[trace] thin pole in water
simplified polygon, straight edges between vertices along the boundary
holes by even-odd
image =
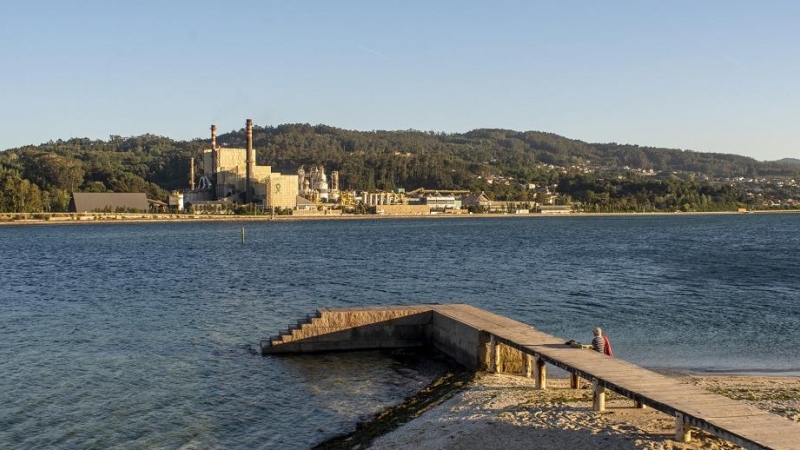
[[[246,228],[242,227],[241,234],[241,243],[244,244],[245,242],[245,229]]]

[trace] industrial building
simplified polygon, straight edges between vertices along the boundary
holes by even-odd
[[[340,200],[341,194],[339,187],[339,171],[331,171],[331,181],[329,185],[324,167],[320,166],[312,166],[307,173],[302,165],[297,172],[299,196],[314,202],[329,203],[335,203]]]
[[[82,193],[76,192],[72,194],[68,211],[80,213],[91,212],[148,212],[150,204],[145,193]]]
[[[211,148],[203,151],[204,174],[199,181],[197,189],[193,189],[185,195],[187,203],[210,206],[216,203],[253,204],[266,210],[274,209],[295,209],[297,205],[298,185],[298,175],[286,175],[272,171],[271,166],[257,166],[252,134],[253,128],[252,119],[247,119],[246,124],[246,148],[217,147],[217,130],[215,125],[211,125]]]

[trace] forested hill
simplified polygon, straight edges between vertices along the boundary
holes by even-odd
[[[736,155],[700,152],[622,144],[591,144],[550,133],[535,131],[522,132],[500,129],[479,129],[464,133],[453,134],[415,131],[384,131],[364,132],[344,130],[321,125],[284,125],[276,127],[255,128],[254,139],[256,148],[266,148],[265,158],[294,167],[301,160],[334,163],[344,157],[362,154],[410,154],[411,158],[421,156],[442,157],[452,162],[464,162],[474,169],[478,167],[491,172],[490,167],[500,168],[506,176],[542,163],[565,167],[582,164],[608,168],[629,168],[658,171],[689,172],[717,177],[789,176],[796,169],[782,162],[760,162],[752,158]],[[224,135],[221,139],[233,146],[244,146],[244,130]],[[519,178],[526,179],[526,175],[520,172]]]
[[[800,165],[800,159],[792,158],[784,158],[776,162],[783,164]]]
[[[570,167],[575,166],[591,167],[596,170],[651,169],[657,172],[688,172],[716,178],[745,177],[797,176],[800,168],[792,163],[762,162],[742,156],[616,144],[591,144],[545,132],[484,129],[454,134],[417,131],[350,131],[322,125],[290,124],[274,127],[254,127],[254,143],[259,164],[267,164],[284,173],[294,173],[300,165],[322,165],[328,170],[339,170],[343,189],[456,188],[490,192],[499,198],[512,196],[500,186],[487,184],[487,178],[500,177],[522,183],[559,183],[558,172],[546,166]],[[135,137],[111,136],[107,141],[76,138],[0,151],[0,195],[27,189],[41,191],[42,201],[60,210],[70,191],[147,192],[151,198],[164,198],[166,190],[188,187],[189,157],[196,156],[197,174],[201,173],[201,151],[210,146],[210,139],[179,141],[149,134]],[[218,135],[219,146],[245,147],[245,132],[241,130]]]

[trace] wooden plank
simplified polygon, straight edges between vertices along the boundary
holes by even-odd
[[[604,379],[605,383],[641,393],[642,395],[646,394],[662,396],[666,396],[673,392],[677,392],[684,396],[693,395],[702,395],[706,394],[715,395],[704,391],[698,391],[689,389],[685,389],[681,386],[672,385],[657,383],[649,383],[645,382],[635,383],[614,383],[612,380]]]
[[[641,388],[655,388],[672,389],[670,388],[680,389],[684,392],[692,392],[696,393],[709,392],[701,389],[692,389],[692,386],[675,383],[664,382],[663,380],[633,377],[610,376],[603,374],[596,374],[596,377],[601,379],[611,384],[615,384],[623,386]]]
[[[592,371],[597,375],[609,381],[616,381],[629,384],[629,385],[642,384],[670,386],[674,386],[683,388],[687,391],[708,392],[708,391],[698,386],[680,382],[675,380],[656,376],[650,376],[645,374],[640,375],[626,371],[616,371],[612,372],[600,371]]]
[[[699,406],[731,408],[734,407],[739,407],[762,411],[762,410],[756,407],[721,396],[709,393],[705,393],[702,395],[687,395],[674,399],[677,401],[685,401]]]
[[[659,403],[670,405],[674,408],[696,417],[731,417],[739,415],[759,415],[761,410],[749,408],[745,406],[738,406],[734,407],[729,405],[722,407],[718,404],[714,404],[696,405],[684,400],[683,402],[672,399],[657,399],[644,397],[644,400],[655,401]]]
[[[602,359],[589,359],[589,357],[594,358],[594,355],[585,355],[581,357],[575,357],[571,355],[560,355],[557,353],[549,351],[541,351],[540,353],[544,355],[581,368],[592,371],[607,371],[611,372],[618,371],[625,371],[639,375],[646,376],[656,377],[667,380],[671,378],[656,373],[631,364],[616,363]]]
[[[682,383],[676,380],[660,376],[656,374],[640,373],[629,368],[610,369],[601,369],[585,370],[588,372],[592,372],[594,374],[625,381],[630,381],[641,380],[653,383],[655,382],[665,384],[681,385],[682,386],[690,387],[695,386],[686,383]]]
[[[743,418],[749,418],[756,419],[762,417],[767,418],[771,421],[775,421],[775,415],[766,412],[762,413],[740,410],[729,410],[725,411],[721,410],[713,411],[704,411],[701,409],[694,409],[689,407],[680,409],[688,413],[687,414],[709,422],[719,420],[733,420]]]
[[[772,431],[759,432],[748,431],[743,433],[735,434],[738,437],[761,445],[768,448],[781,449],[779,448],[792,449],[798,449],[798,443],[796,438],[781,435],[782,430],[776,430]]]
[[[667,393],[660,394],[658,393],[652,393],[630,390],[626,391],[633,393],[637,397],[647,400],[673,404],[677,407],[684,407],[691,406],[696,409],[703,405],[709,408],[718,407],[731,407],[732,404],[723,402],[713,398],[702,398],[701,402],[693,402],[692,398],[697,396],[688,395],[679,391],[674,391]],[[608,389],[614,389],[613,387]]]
[[[746,405],[738,405],[724,402],[720,402],[713,400],[694,403],[691,399],[684,396],[658,397],[653,397],[643,396],[644,399],[671,405],[675,408],[686,412],[696,416],[715,417],[721,417],[739,415],[753,415],[760,414],[760,409]]]
[[[797,434],[791,431],[781,427],[755,428],[740,424],[726,424],[724,425],[714,425],[718,430],[722,430],[741,439],[757,443],[768,448],[798,448]],[[715,434],[718,431],[713,428],[709,428],[699,427]]]
[[[782,429],[790,428],[795,428],[796,423],[788,419],[778,416],[776,417],[784,420],[782,421],[775,420],[776,416],[772,414],[763,414],[746,417],[714,418],[706,420],[709,422],[717,425],[722,424],[731,425],[735,425],[756,430],[766,427],[770,427]]]
[[[610,363],[601,359],[595,359],[594,355],[575,356],[567,354],[561,354],[551,351],[534,351],[550,358],[587,371],[603,371],[601,370],[615,371],[626,370],[644,375],[649,374],[658,375],[633,365],[618,364]]]
[[[646,397],[671,398],[678,400],[682,398],[692,399],[690,397],[697,397],[707,394],[702,392],[684,391],[680,387],[655,384],[636,384],[636,385],[620,383],[616,383],[605,380],[602,383],[610,389],[614,390],[627,391],[636,393]]]
[[[588,364],[577,361],[571,361],[567,358],[561,358],[555,357],[544,353],[540,353],[547,358],[554,359],[573,368],[590,373],[597,374],[606,374],[610,376],[623,376],[656,379],[664,381],[670,380],[668,378],[659,376],[653,373],[641,372],[637,369],[633,367],[619,366],[608,366],[593,364]]]
[[[688,412],[691,411],[698,413],[693,415],[709,418],[720,418],[740,416],[756,416],[770,414],[769,412],[745,405],[734,405],[712,404],[694,404],[682,405],[671,402],[675,406]]]

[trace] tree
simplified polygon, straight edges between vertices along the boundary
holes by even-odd
[[[25,177],[44,189],[53,188],[65,189],[71,192],[83,183],[84,172],[81,161],[75,159],[62,157],[54,153],[34,153],[26,155],[26,168]]]

